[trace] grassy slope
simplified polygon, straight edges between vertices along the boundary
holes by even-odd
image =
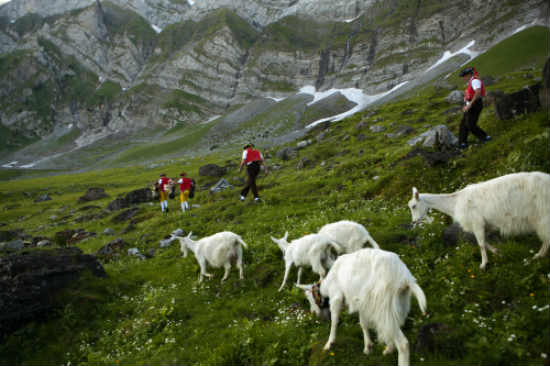
[[[523,260],[539,249],[540,241],[533,235],[505,239],[497,243],[502,255],[489,255],[490,264],[487,272],[479,272],[480,255],[478,247],[461,241],[456,248],[445,247],[440,237],[449,219],[435,212],[433,224],[409,231],[410,215],[406,206],[413,184],[422,191],[451,192],[470,183],[517,171],[550,170],[548,112],[542,112],[504,122],[498,121],[491,106],[484,109],[480,123],[495,139],[484,146],[474,146],[449,163],[429,168],[421,158],[402,159],[409,150],[406,137],[393,139],[354,127],[361,120],[386,126],[389,133],[406,122],[422,133],[426,124],[447,123],[443,112],[450,107],[439,92],[430,86],[413,97],[379,107],[376,115],[358,114],[333,126],[325,140],[300,151],[300,157],[285,163],[272,158],[269,165],[280,164],[282,168],[259,180],[264,204],[239,203],[237,188],[214,195],[200,190],[193,202],[201,205],[185,217],[175,210],[177,201],[169,201],[174,212],[164,218],[156,205],[142,204],[134,231],[113,237],[100,235],[106,226],[119,232],[128,224],[114,224],[111,215],[83,223],[76,220],[86,214],[75,201],[91,186],[103,186],[112,198],[92,203],[103,208],[113,197],[144,186],[164,170],[172,176],[184,168],[202,184],[208,180],[198,176],[198,167],[206,163],[224,164],[229,157],[237,164],[239,151],[232,157],[216,155],[179,160],[157,168],[133,167],[48,178],[23,179],[0,183],[0,222],[8,224],[2,229],[24,228],[28,234],[50,236],[66,228],[85,228],[99,235],[78,245],[89,254],[118,236],[145,253],[150,247],[156,250],[155,258],[144,262],[125,257],[104,265],[110,277],[102,280],[86,278],[64,294],[61,309],[43,322],[26,325],[0,344],[0,364],[133,364],[396,364],[396,354],[382,356],[383,346],[378,344],[369,356],[362,355],[362,338],[356,315],[343,314],[335,347],[329,354],[320,351],[329,334],[329,327],[307,314],[308,307],[301,293],[290,285],[277,294],[283,270],[280,252],[269,236],[281,236],[288,230],[292,239],[316,230],[325,223],[347,218],[363,223],[383,248],[399,253],[426,293],[430,315],[424,319],[413,299],[410,315],[403,329],[411,344],[411,363],[440,364],[540,364],[550,341],[547,331],[550,263],[545,259],[526,265]],[[160,250],[158,241],[178,226],[201,237],[223,230],[238,232],[248,244],[244,281],[238,281],[233,271],[227,283],[220,287],[221,270],[214,270],[217,279],[197,285],[198,266],[193,256],[181,259],[177,245]],[[448,325],[448,332],[438,337],[433,350],[420,353],[414,347],[419,328],[434,321]],[[523,71],[511,66],[489,91],[505,86],[518,89],[534,81]],[[52,200],[36,204],[22,193],[41,194],[43,189],[50,193]],[[296,171],[296,163],[304,156],[316,161],[313,168]],[[447,124],[456,133],[460,116],[454,115]],[[317,279],[306,270],[306,282]],[[360,143],[356,137],[362,133],[367,139]],[[540,75],[540,64],[531,74]],[[402,111],[412,112],[404,121]],[[416,122],[422,115],[429,122]],[[294,270],[289,282],[296,280]],[[226,179],[237,174],[232,170]],[[274,157],[274,150],[265,154]]]

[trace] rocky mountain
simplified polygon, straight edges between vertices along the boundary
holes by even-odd
[[[298,94],[305,86],[318,91],[354,88],[368,95],[383,93],[405,82],[411,87],[426,80],[425,70],[438,61],[446,51],[456,52],[455,63],[459,65],[523,26],[539,24],[547,26],[548,3],[541,0],[514,2],[491,1],[409,0],[378,1],[374,0],[257,0],[253,1],[205,0],[65,0],[45,3],[37,0],[13,0],[0,8],[0,128],[6,159],[36,160],[37,150],[28,149],[54,135],[55,143],[46,143],[49,156],[75,150],[111,136],[130,135],[148,128],[165,130],[182,125],[196,125],[219,116],[228,116],[248,104],[270,100],[279,102],[270,109],[286,109],[291,104],[290,114],[263,121],[267,139],[305,127],[306,106],[313,98]],[[221,144],[228,139],[223,126],[250,123],[259,115],[242,112],[248,119],[236,121],[224,117],[215,122],[207,135],[209,144]],[[445,68],[434,68],[427,74],[432,78],[443,72]],[[281,100],[290,97],[292,102],[277,107]],[[247,108],[264,114],[265,108]]]

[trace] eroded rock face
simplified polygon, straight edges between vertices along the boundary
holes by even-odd
[[[95,256],[85,254],[77,247],[59,249],[41,250],[23,254],[16,254],[0,258],[0,309],[0,337],[29,321],[40,319],[43,314],[49,311],[57,305],[63,305],[55,303],[55,294],[78,279],[80,274],[84,271],[89,271],[94,275],[100,277],[106,277],[104,269]]]

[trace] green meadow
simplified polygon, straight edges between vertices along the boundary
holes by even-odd
[[[346,219],[362,223],[383,249],[398,253],[426,293],[428,312],[423,317],[414,298],[403,330],[410,343],[412,364],[537,365],[547,363],[550,356],[549,310],[550,260],[530,260],[542,245],[536,234],[491,240],[501,254],[490,254],[487,270],[481,272],[479,246],[462,239],[454,246],[445,245],[441,233],[453,220],[437,211],[431,212],[434,222],[413,228],[407,203],[414,185],[422,192],[449,193],[474,183],[517,171],[550,171],[549,113],[545,110],[501,122],[496,116],[494,105],[486,104],[478,124],[494,138],[481,146],[470,136],[470,146],[446,162],[429,166],[421,155],[414,155],[406,141],[438,124],[445,124],[457,135],[461,114],[448,112],[453,106],[444,100],[449,92],[432,84],[403,98],[365,111],[330,126],[318,141],[320,129],[312,129],[306,137],[314,142],[286,162],[275,157],[278,148],[262,149],[271,171],[258,179],[262,203],[239,202],[239,189],[245,173],[237,173],[241,149],[191,157],[182,155],[166,161],[83,172],[0,170],[0,230],[22,229],[29,235],[53,238],[58,231],[82,228],[97,235],[75,244],[89,255],[118,237],[144,254],[154,248],[154,257],[143,261],[127,255],[102,263],[109,277],[99,279],[87,273],[57,295],[57,307],[40,321],[27,323],[0,341],[0,365],[271,365],[373,365],[397,363],[397,353],[382,355],[384,345],[377,343],[369,355],[363,355],[363,338],[357,314],[342,313],[335,345],[328,353],[321,350],[328,338],[330,324],[312,316],[302,291],[294,286],[297,269],[293,269],[286,287],[278,293],[284,270],[281,252],[269,236],[282,237],[287,230],[291,240],[316,231],[326,223]],[[534,27],[507,40],[472,62],[482,74],[497,79],[487,90],[515,91],[539,81],[548,52],[548,30]],[[192,253],[184,259],[177,243],[161,249],[158,242],[178,227],[200,238],[227,230],[241,235],[249,247],[245,252],[245,279],[240,281],[234,268],[225,284],[219,283],[224,269],[212,269],[216,277],[198,284],[199,267]],[[191,211],[181,214],[178,199],[169,200],[170,214],[162,215],[158,202],[140,204],[133,230],[120,234],[129,224],[112,221],[117,214],[104,211],[109,202],[133,190],[149,186],[163,171],[174,178],[184,170],[199,183]],[[225,178],[235,187],[213,194],[206,187],[218,179],[199,176],[198,169],[209,162],[229,168]],[[150,148],[134,147],[121,155],[116,167],[140,154],[146,162],[174,150],[169,144]],[[77,202],[89,187],[102,187],[110,197],[83,205]],[[438,324],[440,331],[428,346],[419,344],[419,331],[430,324]],[[399,137],[386,137],[403,125],[414,127],[415,133]],[[192,143],[205,132],[198,127],[185,142]],[[301,282],[309,283],[319,279],[307,269]],[[35,203],[34,198],[47,192],[52,200]],[[525,53],[517,50],[533,38],[537,40]],[[367,126],[385,126],[385,132],[374,133]],[[296,167],[305,157],[311,162],[302,169]],[[102,235],[104,228],[113,228],[115,236]],[[459,77],[449,79],[462,89]],[[96,218],[82,221],[91,212]],[[97,206],[83,212],[84,205]]]

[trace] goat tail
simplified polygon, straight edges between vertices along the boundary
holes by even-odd
[[[373,248],[378,249],[380,249],[380,247],[376,241],[370,236],[370,233],[367,238],[367,241],[371,244]]]
[[[411,291],[414,295],[416,298],[419,305],[420,309],[424,315],[426,312],[426,306],[427,306],[426,302],[426,298],[424,293],[420,286],[415,282],[413,282],[409,284],[409,286]]]
[[[247,245],[240,236],[237,235],[237,242],[244,246],[244,248],[248,249],[248,246]]]

